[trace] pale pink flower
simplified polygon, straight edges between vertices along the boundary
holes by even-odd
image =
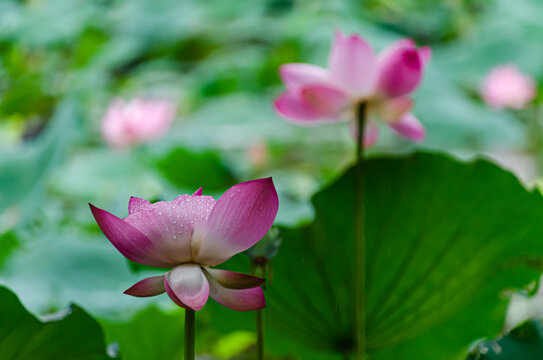
[[[530,76],[523,74],[514,64],[508,64],[493,68],[485,78],[482,83],[480,90],[481,95],[483,99],[487,104],[496,109],[501,109],[508,108],[517,110],[521,109],[535,97],[536,93],[536,87],[535,82]]]
[[[111,147],[118,148],[125,148],[137,144],[161,138],[168,130],[175,116],[176,107],[173,102],[167,100],[138,98],[127,102],[121,99],[116,99],[111,102],[103,119],[101,128],[104,138]]]
[[[249,163],[253,166],[259,168],[264,167],[270,160],[270,151],[266,142],[260,139],[256,139],[249,143],[246,150],[247,155]]]
[[[226,307],[240,311],[256,310],[265,306],[264,294],[260,286],[264,280],[254,276],[213,268],[238,253],[246,250],[259,241],[270,230],[278,210],[278,197],[271,178],[240,183],[230,188],[216,201],[212,196],[203,196],[201,188],[192,195],[182,195],[171,201],[162,201],[151,203],[143,199],[132,197],[128,204],[129,215],[123,219],[89,204],[94,217],[106,237],[126,258],[141,264],[162,268],[171,268],[166,274],[145,279],[126,290],[125,294],[140,297],[154,296],[166,292],[177,305],[189,310],[200,310],[210,297]]]
[[[281,66],[280,75],[287,89],[275,100],[275,109],[284,118],[301,125],[310,125],[354,119],[355,111],[359,104],[363,102],[367,104],[368,119],[364,139],[365,146],[371,146],[376,142],[378,135],[377,119],[384,122],[401,135],[414,141],[422,141],[425,136],[425,130],[421,123],[410,113],[414,102],[408,95],[415,90],[420,83],[425,66],[431,56],[431,50],[427,47],[416,48],[412,39],[403,39],[392,44],[376,56],[370,44],[357,34],[346,36],[338,31],[333,42],[328,63],[328,69],[309,64],[293,63]]]

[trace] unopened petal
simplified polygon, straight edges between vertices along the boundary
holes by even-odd
[[[402,136],[416,142],[419,142],[424,140],[426,134],[425,129],[418,119],[410,113],[405,115],[399,120],[389,125],[395,131]]]
[[[199,265],[195,264],[186,264],[184,265],[180,265],[174,268],[167,273],[165,279],[165,287],[166,291],[172,300],[178,305],[186,309],[189,309],[197,311],[203,308],[209,296],[210,288],[209,283]]]
[[[333,76],[334,80],[344,85],[351,90],[356,97],[365,97],[374,92],[377,78],[377,64],[375,55],[371,46],[361,37],[355,34],[347,36],[338,31],[335,36],[329,58],[329,67]]]
[[[249,311],[258,310],[264,308],[266,305],[265,299],[263,291],[259,286],[257,287],[246,289],[230,289],[223,286],[217,282],[214,278],[209,275],[206,275],[210,285],[210,291],[209,295],[218,303],[233,310],[240,311]]]
[[[328,70],[318,66],[310,64],[298,63],[292,63],[288,64],[285,64],[280,67],[279,72],[280,76],[287,88],[293,89],[297,89],[302,86],[310,84],[314,84],[327,83],[331,81],[331,75]]]
[[[408,42],[403,41],[399,44],[395,44],[391,45],[392,50],[386,49],[384,51],[385,55],[379,56],[379,72],[378,89],[379,93],[391,98],[405,95],[413,91],[419,84],[422,78],[424,63],[423,57],[417,48]]]
[[[201,196],[203,193],[203,188],[201,187],[191,195],[196,196]]]
[[[231,289],[246,289],[256,287],[261,285],[264,283],[264,279],[256,276],[235,272],[224,270],[209,268],[205,268],[204,271],[209,275],[213,277],[218,283],[224,287]]]
[[[125,294],[137,297],[147,297],[159,295],[165,292],[165,288],[164,283],[165,275],[155,276],[144,279],[140,281],[128,289],[124,292]]]
[[[161,254],[155,246],[146,235],[130,224],[110,213],[106,211],[89,204],[92,213],[99,226],[104,234],[120,253],[130,260],[146,265],[165,268],[171,266],[172,262]]]
[[[413,40],[409,38],[404,38],[394,42],[383,49],[378,53],[377,58],[378,63],[384,62],[388,58],[392,56],[398,51],[409,48],[414,48],[415,44]]]
[[[196,257],[197,262],[206,265],[216,265],[226,260],[235,254],[247,249],[260,240],[270,230],[278,210],[278,196],[271,178],[266,178],[240,183],[227,190],[215,204],[208,219],[203,239]]]

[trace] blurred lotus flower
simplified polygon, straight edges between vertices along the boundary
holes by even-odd
[[[482,83],[480,91],[483,99],[490,106],[497,109],[509,108],[518,110],[522,108],[536,96],[536,88],[535,81],[529,76],[522,74],[515,65],[511,64],[494,67],[485,78]]]
[[[161,138],[168,130],[174,118],[176,108],[175,104],[167,100],[149,99],[144,99],[138,98],[127,102],[121,99],[116,99],[111,102],[102,121],[102,133],[105,139],[110,146],[116,148],[125,148],[140,143]]]
[[[250,275],[212,268],[212,266],[222,263],[237,253],[247,250],[261,239],[271,227],[278,209],[278,197],[271,178],[240,183],[227,190],[217,202],[212,196],[203,196],[201,187],[194,195],[181,195],[172,201],[151,203],[143,199],[132,197],[129,203],[129,214],[124,220],[90,204],[91,210],[98,224],[111,243],[127,258],[138,263],[161,268],[172,268],[164,275],[143,279],[124,292],[129,295],[141,297],[154,296],[166,292],[177,305],[190,310],[201,310],[210,296],[219,303],[234,310],[247,311],[259,309],[265,306],[264,294],[260,286],[264,280]]]
[[[249,163],[253,166],[259,168],[265,167],[268,163],[270,159],[270,152],[267,144],[265,141],[257,139],[251,142],[247,147],[246,151]]]
[[[422,79],[424,68],[431,56],[431,50],[427,47],[416,48],[412,39],[403,39],[392,44],[376,56],[371,46],[361,37],[355,34],[347,36],[337,31],[329,57],[328,69],[309,64],[293,63],[281,66],[280,75],[286,87],[286,91],[275,100],[275,109],[282,117],[301,125],[314,125],[326,122],[335,122],[347,119],[354,119],[357,106],[361,103],[366,102],[369,117],[364,136],[364,144],[369,147],[376,142],[378,135],[377,119],[381,120],[401,135],[414,141],[422,141],[425,136],[425,130],[421,123],[410,113],[414,102],[408,95],[416,89]]]

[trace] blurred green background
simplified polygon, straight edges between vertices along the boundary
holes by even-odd
[[[417,150],[446,151],[464,159],[483,154],[514,170],[526,182],[538,181],[543,163],[540,98],[521,111],[496,111],[483,104],[478,94],[479,83],[492,67],[511,62],[541,83],[543,79],[543,2],[536,0],[331,0],[325,1],[267,0],[243,1],[221,0],[45,0],[23,1],[0,0],[0,283],[11,289],[29,311],[38,316],[54,313],[75,302],[102,324],[113,355],[120,344],[122,359],[174,359],[182,334],[182,315],[165,296],[140,300],[122,295],[122,291],[154,270],[135,270],[107,241],[92,219],[87,202],[124,217],[130,195],[152,200],[170,200],[180,193],[191,193],[202,185],[206,193],[217,195],[236,182],[272,175],[281,199],[277,224],[291,226],[309,221],[315,213],[309,201],[312,195],[352,163],[354,146],[347,124],[309,128],[298,127],[281,120],[272,109],[273,98],[283,90],[276,70],[283,63],[304,62],[325,65],[334,30],[358,32],[379,50],[396,39],[412,36],[419,45],[431,45],[434,54],[416,98],[415,114],[427,129],[427,139],[421,144],[408,143],[384,129],[376,147],[369,150],[369,155],[407,153]],[[129,99],[140,96],[172,98],[179,107],[173,127],[163,139],[120,151],[109,149],[100,134],[100,122],[112,97]],[[254,345],[252,314],[234,314],[211,303],[200,314],[199,350],[222,360],[240,356]],[[271,329],[270,335],[284,346],[272,351],[285,359],[309,358]],[[240,254],[232,267],[248,273],[249,261]],[[161,332],[168,327],[160,343],[145,340],[147,332]]]

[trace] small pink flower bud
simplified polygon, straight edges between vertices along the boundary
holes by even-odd
[[[518,68],[512,64],[508,64],[493,68],[483,81],[481,87],[480,92],[483,99],[487,104],[496,109],[501,109],[508,108],[518,110],[526,106],[536,96],[536,87],[535,82],[531,77],[520,72]]]

